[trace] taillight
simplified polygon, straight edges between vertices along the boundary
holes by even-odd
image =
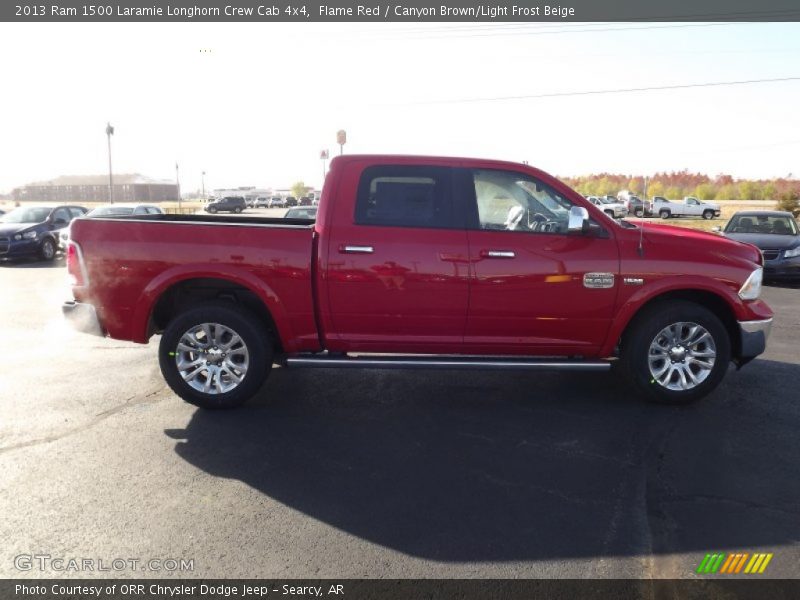
[[[66,258],[66,265],[70,280],[71,286],[86,286],[85,268],[81,251],[79,246],[74,242],[70,242],[67,247]]]

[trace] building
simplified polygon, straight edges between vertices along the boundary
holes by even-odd
[[[33,183],[14,189],[12,193],[14,201],[21,202],[74,203],[109,202],[108,175],[97,175],[95,176],[62,176],[49,181]],[[113,176],[113,201],[118,202],[129,202],[133,203],[148,202],[177,201],[180,197],[180,188],[177,183],[167,180],[156,180],[137,174],[121,174]]]

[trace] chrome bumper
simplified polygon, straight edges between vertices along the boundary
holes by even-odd
[[[81,332],[104,337],[105,333],[100,323],[95,307],[91,304],[69,301],[62,304],[62,311],[65,318],[72,326],[76,330]]]
[[[753,321],[742,321],[738,322],[740,330],[741,348],[741,354],[740,358],[745,359],[753,358],[763,353],[766,347],[766,343],[771,331],[773,319],[769,319]]]

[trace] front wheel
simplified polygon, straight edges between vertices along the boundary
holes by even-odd
[[[236,305],[224,302],[209,302],[190,309],[171,321],[163,333],[159,347],[159,364],[166,382],[175,393],[186,401],[202,408],[217,409],[237,407],[255,395],[266,379],[272,367],[273,351],[269,336],[262,323],[255,316]]]
[[[642,218],[644,215],[644,211],[641,209],[636,209],[634,212],[635,216],[638,218]]]
[[[622,371],[630,383],[649,401],[672,404],[683,404],[697,400],[711,392],[722,380],[731,358],[731,343],[725,327],[715,314],[703,306],[691,302],[680,301],[654,305],[633,321],[623,338],[620,361]]]
[[[39,255],[42,260],[51,261],[55,258],[56,254],[56,247],[55,243],[52,238],[46,237],[42,242],[39,249]]]
[[[242,212],[242,208],[241,207],[237,207],[235,208],[234,209],[234,213],[238,214]]]

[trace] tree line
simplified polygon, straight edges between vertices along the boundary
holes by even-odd
[[[671,172],[657,173],[652,177],[636,176],[604,173],[575,177],[562,177],[561,179],[583,195],[615,195],[622,190],[628,190],[635,194],[648,197],[661,196],[671,199],[680,199],[686,196],[694,196],[702,200],[770,200],[779,201],[788,195],[795,196],[800,190],[800,180],[789,178],[782,178],[761,180],[735,179],[731,175],[720,174],[713,178],[700,173],[692,173],[687,170]]]

